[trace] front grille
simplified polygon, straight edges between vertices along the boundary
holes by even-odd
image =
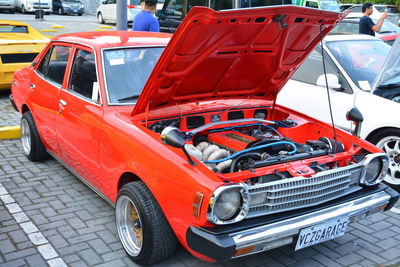
[[[33,61],[37,55],[38,53],[18,53],[14,54],[2,54],[0,55],[2,63],[4,64],[11,63],[28,63]]]
[[[280,181],[249,186],[249,212],[247,217],[252,217],[276,213],[318,205],[328,201],[336,199],[354,192],[360,190],[359,181],[363,166],[358,164],[326,171],[318,173],[313,176],[308,178],[304,177],[290,178]]]

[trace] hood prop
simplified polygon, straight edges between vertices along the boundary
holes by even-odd
[[[363,117],[360,111],[355,107],[353,107],[348,111],[346,115],[346,119],[353,122],[354,125],[355,123],[355,128],[353,132],[352,130],[352,134],[355,136],[360,137],[361,127],[363,121]]]
[[[193,166],[197,166],[197,163],[193,161],[189,154],[185,148],[185,140],[178,128],[174,127],[168,126],[161,133],[161,139],[164,144],[177,148],[181,148],[184,152],[188,159],[188,163]]]

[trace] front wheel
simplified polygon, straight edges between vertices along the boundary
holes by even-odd
[[[376,146],[382,149],[389,157],[389,169],[387,174],[385,178],[384,177],[384,182],[393,187],[400,187],[400,131],[395,129],[391,129],[393,130],[388,130],[383,132],[371,141],[376,144]]]
[[[44,146],[39,134],[31,112],[28,111],[23,114],[21,120],[21,127],[20,125],[21,133],[21,141],[24,152],[28,159],[32,161],[38,161],[43,160],[48,158],[49,156]]]
[[[58,13],[59,15],[63,15],[64,14],[63,9],[61,6],[58,10]]]
[[[176,248],[177,240],[164,215],[159,205],[150,191],[142,181],[134,181],[123,186],[118,195],[115,209],[116,215],[116,225],[121,243],[129,257],[135,262],[142,265],[147,265],[156,263],[165,260],[173,254]]]
[[[106,22],[104,20],[101,12],[99,12],[97,16],[97,19],[100,24],[104,24]]]

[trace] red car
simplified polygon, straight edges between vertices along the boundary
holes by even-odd
[[[195,256],[210,261],[224,261],[294,243],[296,250],[345,234],[347,224],[355,219],[390,208],[399,199],[396,192],[380,183],[388,169],[388,158],[381,150],[355,136],[289,109],[275,104],[276,95],[304,59],[341,18],[343,14],[291,6],[219,12],[206,8],[193,8],[174,35],[139,32],[99,32],[67,34],[54,38],[31,65],[15,73],[11,99],[21,114],[22,145],[25,154],[32,161],[45,160],[50,154],[111,204],[115,206],[117,230],[123,246],[129,256],[138,264],[150,264],[164,260],[173,253],[178,241]],[[353,109],[348,116],[360,127],[362,116]]]

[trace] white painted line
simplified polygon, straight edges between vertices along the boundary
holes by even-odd
[[[12,196],[8,192],[0,182],[0,199],[5,205],[9,213],[11,213],[15,220],[23,230],[28,236],[32,243],[36,246],[38,251],[51,267],[68,267],[65,263],[62,258],[60,258],[58,254],[54,248],[39,230],[36,226],[22,210],[18,203],[16,203]]]
[[[393,207],[389,210],[397,214],[400,214],[400,209]]]

